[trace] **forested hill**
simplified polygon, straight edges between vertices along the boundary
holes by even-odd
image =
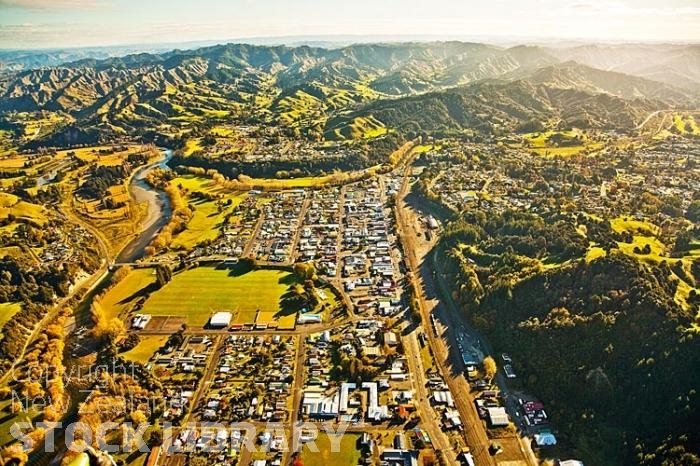
[[[469,127],[487,134],[512,129],[530,117],[593,128],[633,129],[650,110],[691,106],[698,101],[699,87],[674,85],[644,77],[590,68],[550,49],[524,46],[507,48],[475,43],[446,42],[442,43],[362,44],[337,49],[233,44],[155,54],[144,53],[100,60],[86,59],[63,65],[4,73],[0,78],[0,116],[4,127],[12,131],[13,112],[49,112],[59,124],[27,142],[31,147],[103,140],[122,136],[139,137],[155,128],[164,133],[177,132],[215,120],[243,123],[266,123],[282,126],[311,138],[350,138],[359,133],[353,128],[443,131],[461,131]],[[687,62],[697,59],[698,50],[680,47]],[[410,119],[417,109],[423,115]]]
[[[679,274],[690,283],[700,283],[700,261],[643,263],[615,248],[621,238],[606,223],[588,219],[545,218],[519,211],[487,216],[477,212],[468,214],[448,227],[437,261],[448,275],[447,283],[457,283],[455,298],[472,322],[487,335],[497,350],[517,354],[516,371],[524,376],[525,389],[541,396],[565,443],[574,448],[586,464],[609,465],[621,464],[679,466],[700,465],[700,405],[696,390],[700,385],[700,341],[695,331],[698,296],[693,294],[687,311],[674,300]],[[607,249],[608,255],[588,262],[584,259],[589,239],[578,234],[579,223]]]
[[[557,87],[551,84],[519,80],[512,82],[480,82],[464,87],[388,101],[378,101],[350,114],[329,120],[328,129],[334,131],[347,125],[358,119],[371,117],[381,122],[386,126],[410,133],[428,132],[447,135],[459,133],[466,128],[478,134],[504,134],[530,126],[532,121],[543,122],[553,119],[559,120],[562,127],[630,130],[640,123],[649,112],[666,107],[662,101],[641,98],[629,100],[608,93],[596,93],[576,87]]]

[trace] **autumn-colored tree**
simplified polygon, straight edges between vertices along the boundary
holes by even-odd
[[[28,454],[20,448],[13,446],[7,447],[0,451],[0,466],[6,466],[13,465],[22,466],[28,464]]]
[[[487,378],[492,381],[495,376],[497,372],[497,366],[495,361],[493,357],[487,356],[483,362],[484,371]]]
[[[133,423],[137,425],[142,424],[148,422],[148,419],[144,412],[139,410],[135,410],[137,411],[132,412],[130,416]]]
[[[45,437],[46,432],[44,428],[37,428],[32,431],[28,433],[28,435],[32,441],[33,443],[33,448],[37,448],[43,441]]]
[[[125,334],[126,331],[125,326],[122,320],[116,317],[109,320],[107,327],[106,325],[105,334],[111,337],[112,340],[115,341]]]
[[[116,284],[123,280],[132,270],[132,268],[128,266],[122,266],[115,271],[112,278],[112,283]]]
[[[147,445],[151,448],[162,445],[163,443],[163,432],[161,426],[156,426],[154,430],[152,430],[147,440]]]
[[[316,269],[313,263],[309,262],[298,262],[300,263],[295,263],[293,268],[295,273],[300,279],[305,280],[313,280],[316,275]]]
[[[42,396],[44,392],[42,387],[39,382],[32,381],[32,382],[25,383],[22,392],[26,397],[31,398]]]
[[[403,145],[389,156],[390,163],[395,167],[399,165],[403,161],[407,158],[407,156],[411,154],[413,148],[417,143],[414,141],[409,141]]]
[[[115,342],[126,333],[126,329],[122,320],[116,317],[110,319],[102,305],[100,300],[95,299],[91,307],[91,312],[93,320],[96,324],[93,330],[95,336],[110,339]]]

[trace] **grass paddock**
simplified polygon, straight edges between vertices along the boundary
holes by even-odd
[[[286,314],[291,310],[285,309],[282,298],[291,284],[297,283],[293,273],[277,270],[257,270],[245,272],[239,268],[219,267],[200,267],[179,273],[173,276],[172,280],[161,289],[152,294],[143,307],[142,312],[156,316],[165,315],[177,315],[186,316],[190,325],[205,325],[213,313],[220,311],[229,311],[234,313],[234,321],[252,322],[258,310],[265,313]]]
[[[339,439],[340,443],[340,451],[336,452],[331,451],[332,443],[327,433],[324,432],[319,434],[318,438],[314,442],[319,451],[318,452],[312,451],[309,444],[304,444],[302,452],[302,458],[305,466],[325,466],[329,465],[338,466],[355,466],[359,464],[361,454],[358,448],[359,438],[359,434],[345,434]]]

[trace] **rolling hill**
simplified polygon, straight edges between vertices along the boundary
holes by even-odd
[[[584,83],[576,85],[528,80],[480,82],[457,88],[394,100],[378,101],[350,114],[329,119],[326,131],[328,136],[355,122],[359,118],[373,118],[384,126],[407,132],[433,132],[456,133],[468,128],[487,134],[495,134],[513,131],[533,120],[558,122],[557,126],[564,128],[570,127],[627,130],[634,129],[650,112],[668,105],[662,101],[641,97],[627,99],[610,93],[600,91],[596,92]]]
[[[0,77],[0,116],[23,112],[47,111],[62,115],[70,122],[25,143],[32,146],[60,144],[83,138],[102,139],[123,135],[138,136],[154,130],[171,135],[214,120],[275,124],[299,130],[300,134],[338,138],[369,137],[384,134],[387,128],[421,131],[459,131],[467,127],[480,131],[509,130],[530,119],[557,120],[564,125],[631,130],[646,112],[664,108],[685,108],[698,102],[698,91],[626,74],[595,68],[569,60],[575,52],[584,59],[603,63],[604,51],[558,50],[527,46],[504,48],[474,43],[444,42],[440,43],[361,44],[335,49],[235,44],[219,45],[192,50],[175,50],[160,54],[143,53],[99,60],[90,58],[59,66],[7,73]]]
[[[596,68],[633,75],[664,83],[676,87],[680,87],[697,93],[700,88],[700,45],[646,44],[625,44],[613,45],[594,44],[560,49],[550,49],[550,53],[562,61],[570,60]]]

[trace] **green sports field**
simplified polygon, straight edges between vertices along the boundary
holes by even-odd
[[[318,452],[311,451],[310,444],[304,444],[302,455],[303,462],[305,466],[325,466],[331,464],[335,466],[353,466],[358,464],[361,456],[358,446],[359,434],[346,434],[339,438],[339,451],[335,452],[332,451],[332,444],[328,435],[324,432],[319,434],[315,442]]]
[[[282,311],[281,298],[296,280],[292,273],[276,270],[258,270],[242,273],[235,269],[227,268],[200,267],[174,275],[172,280],[161,289],[153,293],[146,302],[141,312],[155,316],[187,316],[189,325],[205,325],[212,314],[219,311],[229,311],[234,313],[234,321],[245,322],[252,322],[257,310],[276,313]]]

